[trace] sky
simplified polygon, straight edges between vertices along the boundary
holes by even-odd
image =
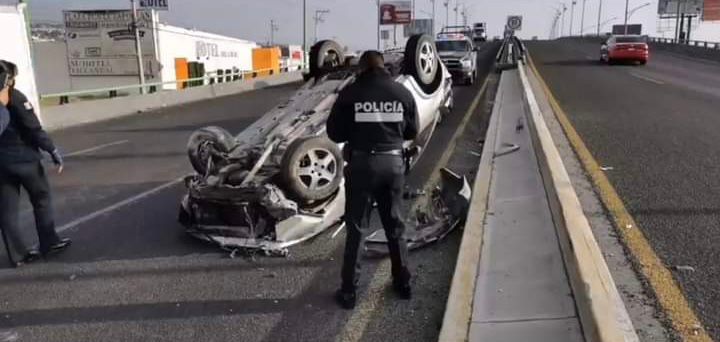
[[[161,21],[174,25],[260,42],[268,42],[270,35],[270,19],[278,23],[278,30],[275,34],[275,42],[282,43],[301,44],[303,35],[302,28],[302,0],[169,0],[170,11],[161,13]],[[572,0],[472,0],[450,0],[449,15],[451,24],[455,23],[455,3],[466,6],[470,23],[487,21],[489,36],[501,35],[508,15],[522,15],[524,19],[523,28],[517,35],[527,39],[537,35],[541,40],[548,37],[556,10],[566,4],[564,26],[566,35],[570,32]],[[319,39],[335,39],[355,49],[375,48],[377,39],[376,22],[376,0],[307,0],[307,39],[311,44],[315,37],[315,25],[313,19],[316,10],[329,10],[317,27]],[[66,9],[106,9],[129,8],[130,2],[126,0],[29,0],[33,20],[62,22],[61,10]],[[586,3],[584,24],[586,31],[596,32],[593,26],[597,24],[599,1],[603,2],[602,21],[614,18],[604,29],[609,31],[612,24],[622,24],[625,10],[625,0],[577,0],[572,25],[574,34],[579,34],[582,17],[582,3]],[[654,36],[663,36],[657,30],[657,0],[629,0],[631,8],[649,3],[634,14],[630,22],[643,24],[645,33]],[[431,18],[432,6],[431,0],[415,0],[416,18]],[[436,21],[439,28],[445,21],[446,13],[443,0],[435,0]],[[665,27],[670,37],[675,29]],[[720,40],[720,34],[713,38],[705,40]]]

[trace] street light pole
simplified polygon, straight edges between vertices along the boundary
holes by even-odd
[[[600,36],[601,26],[601,22],[602,10],[603,0],[599,0],[598,18],[597,31],[597,36]]]
[[[377,10],[376,8],[377,16],[377,48],[378,52],[380,50],[381,40],[381,24],[380,26],[381,20],[380,5],[380,1],[378,0],[376,1],[377,5]]]
[[[629,0],[626,0],[625,14],[624,29],[624,34],[627,35],[628,33],[628,14],[629,4]]]
[[[307,52],[307,41],[306,37],[307,33],[307,21],[306,23],[307,15],[307,0],[303,0],[303,7],[302,11],[303,19],[302,21],[303,25],[303,55],[304,57]],[[303,63],[304,65],[304,60]]]
[[[569,36],[573,36],[574,17],[574,9],[577,2],[576,0],[572,0],[571,3],[571,12],[570,27]]]
[[[431,30],[431,34],[434,38],[435,34],[435,30],[436,20],[435,22],[436,16],[436,10],[435,1],[437,0],[430,0],[430,1],[432,4],[432,22],[431,26],[432,26]]]
[[[271,19],[270,22],[270,46],[274,45],[274,32],[278,31],[279,28],[277,24],[275,23],[274,19]]]
[[[584,24],[585,14],[586,4],[586,0],[583,0],[582,5],[581,24],[580,36],[583,36],[584,34]]]
[[[444,5],[446,9],[446,17],[445,26],[449,26],[449,4],[450,0],[445,0],[444,3]]]
[[[136,52],[137,54],[137,60],[139,73],[140,89],[140,94],[145,94],[145,80],[142,50],[140,33],[138,27],[137,9],[135,0],[130,0],[132,8],[132,27],[134,31]]]

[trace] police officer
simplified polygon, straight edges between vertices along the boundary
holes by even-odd
[[[349,162],[346,178],[346,199],[345,220],[347,233],[342,274],[342,286],[336,294],[337,301],[344,309],[354,309],[356,302],[356,293],[360,267],[359,263],[360,247],[367,234],[372,206],[377,202],[380,216],[387,238],[392,264],[393,288],[401,299],[411,299],[410,274],[407,258],[407,244],[403,237],[405,228],[401,212],[405,165],[403,154],[403,141],[414,139],[418,134],[416,106],[412,94],[400,84],[395,82],[385,70],[383,55],[376,51],[367,51],[360,57],[360,71],[355,82],[347,87],[340,93],[327,122],[327,132],[330,139],[338,143],[347,142]]]
[[[10,75],[8,71],[4,66],[0,66],[0,136],[4,131],[9,123],[9,113],[6,107],[9,102],[9,87]]]
[[[0,226],[15,250],[23,256],[17,261],[11,260],[16,267],[43,256],[64,250],[72,243],[69,239],[61,239],[56,232],[51,202],[50,188],[42,162],[41,150],[49,153],[60,174],[63,164],[62,158],[49,136],[42,128],[32,105],[23,93],[14,88],[14,81],[17,74],[17,68],[13,63],[0,60],[0,64],[9,74],[9,99],[7,107],[10,115],[9,125],[0,137]],[[25,189],[33,206],[39,243],[39,251],[25,244],[19,230],[19,203],[21,187]]]

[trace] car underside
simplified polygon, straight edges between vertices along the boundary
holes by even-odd
[[[205,127],[193,133],[188,144],[188,153],[195,173],[186,177],[187,195],[182,199],[179,218],[190,235],[228,249],[257,249],[275,255],[287,255],[288,247],[311,238],[333,227],[341,228],[345,204],[343,147],[327,139],[325,124],[339,92],[354,81],[358,71],[356,58],[345,58],[339,45],[332,41],[321,41],[311,48],[310,71],[303,86],[288,100],[273,109],[235,137],[221,127]],[[420,133],[417,139],[405,143],[405,157],[408,168],[412,167],[424,150],[442,116],[452,105],[452,83],[450,75],[437,56],[432,39],[424,34],[411,37],[404,51],[388,51],[384,54],[387,70],[395,80],[410,90],[416,101]],[[460,216],[450,206],[461,207],[469,200],[469,187],[463,177],[444,171],[443,180],[448,186],[433,193],[420,229],[413,235],[416,242],[433,240],[456,226]],[[375,236],[368,244],[383,242]]]

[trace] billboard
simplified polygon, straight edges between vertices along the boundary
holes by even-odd
[[[720,21],[720,0],[705,0],[704,3],[703,16],[703,20],[708,21]]]
[[[411,1],[405,0],[400,1],[380,1],[380,24],[383,25],[410,24],[412,21],[412,5]]]
[[[135,35],[132,29],[132,12],[128,10],[102,10],[98,11],[63,11],[65,25],[69,72],[71,76],[134,76],[139,75],[135,42]],[[138,11],[138,26],[145,67],[145,74],[152,76],[157,70],[155,58],[155,41],[152,15],[150,11]]]
[[[703,0],[658,0],[658,15],[665,17],[676,17],[678,13],[678,6],[680,6],[680,13],[684,13],[687,15],[698,15],[702,12],[703,6]]]
[[[630,35],[641,35],[642,33],[642,25],[640,24],[628,24],[627,27],[627,34]],[[625,25],[619,24],[621,25],[613,25],[612,29],[612,33],[615,35],[621,35],[625,34]]]

